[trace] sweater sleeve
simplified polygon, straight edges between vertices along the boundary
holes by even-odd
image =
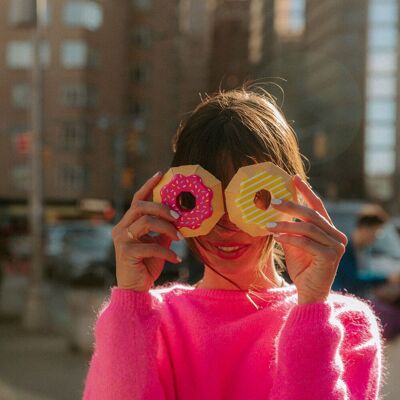
[[[137,292],[127,289],[113,288],[110,301],[99,315],[95,327],[95,347],[86,379],[83,400],[137,400],[148,399],[161,400],[165,398],[158,374],[156,337],[159,324],[159,312],[152,307],[152,296],[148,293]]]
[[[369,307],[360,300],[349,298],[350,306],[345,308],[341,313],[336,313],[332,305],[327,302],[323,303],[296,305],[290,312],[277,340],[277,370],[270,398],[274,400],[283,399],[365,400],[378,399],[381,370],[381,345],[380,332],[376,318]]]

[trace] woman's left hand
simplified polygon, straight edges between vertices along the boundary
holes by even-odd
[[[287,269],[290,277],[297,289],[299,304],[321,302],[327,300],[341,258],[344,253],[348,237],[334,226],[321,200],[312,190],[309,185],[296,175],[293,179],[294,184],[308,205],[308,207],[300,205],[290,201],[284,201],[280,204],[270,204],[276,209],[299,219],[302,222],[277,222],[276,227],[267,227],[273,233],[275,239],[282,245],[285,255]]]

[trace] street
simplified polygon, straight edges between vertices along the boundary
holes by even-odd
[[[83,388],[83,384],[90,356],[68,350],[65,338],[58,335],[25,333],[15,321],[0,321],[0,400],[69,400],[80,399]]]
[[[73,352],[67,348],[66,340],[62,336],[46,334],[34,334],[24,332],[15,321],[0,321],[0,400],[80,400],[82,393],[84,381],[90,356],[79,353]],[[400,368],[400,337],[394,342],[388,345],[385,350],[386,363],[386,383],[383,388],[384,400],[398,400],[400,396],[400,388],[398,384],[398,372]]]

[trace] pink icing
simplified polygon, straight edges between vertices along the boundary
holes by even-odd
[[[212,215],[212,204],[213,191],[204,184],[200,176],[196,175],[185,176],[181,174],[176,174],[169,183],[162,187],[161,191],[160,191],[162,203],[168,205],[173,210],[182,215],[176,222],[175,225],[178,229],[185,227],[193,229],[199,228],[204,220],[208,218]],[[178,199],[179,194],[183,192],[190,192],[195,198],[196,202],[195,207],[191,210],[184,210],[179,206]]]

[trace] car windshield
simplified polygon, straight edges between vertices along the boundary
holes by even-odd
[[[95,226],[91,227],[90,226],[86,227],[76,227],[70,230],[65,234],[64,241],[69,248],[73,248],[81,250],[91,250],[104,248],[108,249],[111,243],[111,227],[107,226]]]

